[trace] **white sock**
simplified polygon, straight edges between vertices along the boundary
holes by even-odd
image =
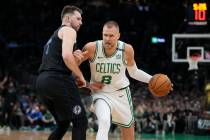
[[[96,140],[108,140],[108,133],[110,128],[111,122],[110,123],[111,119],[110,117],[111,117],[110,109],[108,105],[104,100],[100,99],[98,99],[95,104],[95,111],[98,121],[98,131],[96,136]]]

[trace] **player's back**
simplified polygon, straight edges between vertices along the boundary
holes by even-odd
[[[48,71],[52,71],[67,74],[71,74],[71,72],[67,67],[64,62],[62,56],[62,41],[58,36],[58,31],[64,26],[61,26],[55,31],[48,41],[44,47],[44,49],[42,59],[42,64],[40,65],[39,72]]]
[[[94,57],[90,62],[91,74],[91,82],[101,82],[105,84],[105,85],[102,89],[103,92],[112,92],[128,86],[129,85],[129,81],[125,74],[126,68],[126,63],[124,57],[124,51],[125,43],[121,41],[118,41],[118,46],[115,52],[110,56],[109,57],[105,55],[105,53],[104,49],[102,45],[102,41],[100,40],[98,41],[96,41],[96,49]]]

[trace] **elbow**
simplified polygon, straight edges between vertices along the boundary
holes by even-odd
[[[64,62],[67,66],[70,65],[74,65],[75,61],[74,57],[72,53],[64,53],[66,54],[62,54],[62,57]]]
[[[66,53],[61,55],[63,56],[62,57],[64,61],[68,59],[69,57],[70,56]]]
[[[72,54],[70,53],[64,53],[63,52],[62,57],[64,61],[68,61],[70,58],[71,60]]]
[[[128,71],[129,76],[135,79],[136,79],[135,74],[136,73],[130,72]]]

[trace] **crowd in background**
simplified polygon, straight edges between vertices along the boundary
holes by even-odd
[[[6,9],[1,9],[0,16],[0,122],[3,129],[28,129],[33,130],[54,129],[55,125],[54,119],[49,112],[35,95],[34,86],[38,68],[41,61],[42,52],[42,48],[47,41],[47,39],[60,24],[60,12],[64,4],[75,4],[79,6],[83,9],[83,25],[78,34],[78,48],[82,48],[85,43],[101,38],[101,30],[104,22],[111,19],[115,20],[119,23],[121,30],[121,39],[133,45],[135,51],[136,61],[139,68],[151,74],[160,73],[167,74],[171,79],[174,85],[174,91],[167,96],[158,98],[148,92],[147,85],[131,79],[132,98],[134,103],[134,113],[136,121],[136,132],[141,133],[193,133],[196,121],[204,109],[204,88],[209,79],[209,73],[207,70],[208,64],[202,65],[199,69],[196,74],[189,72],[187,64],[175,64],[171,62],[171,33],[184,32],[186,28],[184,24],[186,6],[187,0],[182,2],[175,1],[171,2],[159,0],[120,1],[107,1],[81,0],[70,3],[66,0],[58,1],[50,1],[44,0],[40,1],[30,0],[32,1],[15,0],[15,2],[6,1],[11,5]],[[97,131],[97,121],[95,117],[92,113],[88,113],[89,127],[90,131]],[[166,40],[165,44],[157,45],[151,44],[150,39],[154,35],[164,36]],[[85,63],[80,66],[83,72],[90,70]],[[112,133],[117,130],[115,125],[112,125]],[[90,75],[84,72],[85,77],[88,79]]]
[[[141,133],[159,133],[163,134],[168,133],[194,133],[195,129],[195,123],[204,109],[204,93],[198,89],[190,91],[186,89],[180,92],[176,89],[167,96],[159,98],[160,97],[156,97],[149,92],[146,84],[132,82],[134,83],[131,83],[132,97],[134,105],[134,112],[136,127],[136,132]],[[53,117],[38,98],[34,94],[33,86],[29,84],[20,84],[14,77],[7,75],[9,76],[5,76],[0,85],[0,115],[1,129],[5,130],[9,129],[18,130],[50,130],[55,128],[55,122]],[[95,116],[90,112],[88,112],[88,130],[92,132],[97,130],[97,120]],[[113,124],[111,129],[113,134],[116,126]]]

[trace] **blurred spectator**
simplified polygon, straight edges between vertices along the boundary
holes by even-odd
[[[56,124],[55,120],[52,115],[46,108],[44,105],[40,105],[40,108],[42,115],[41,121],[41,125],[43,129],[54,129],[56,125],[54,124]]]
[[[41,112],[38,104],[37,103],[33,103],[31,106],[31,107],[26,110],[26,119],[27,117],[26,121],[26,125],[27,124],[33,128],[38,130],[40,127],[42,123],[42,119],[43,117],[42,112]]]
[[[14,79],[15,78],[13,78],[9,76],[7,81],[5,83],[3,93],[2,93],[4,97],[4,101],[2,107],[2,113],[0,119],[1,117],[0,122],[1,126],[12,127],[12,115],[13,109],[17,101],[17,94],[16,83]]]

